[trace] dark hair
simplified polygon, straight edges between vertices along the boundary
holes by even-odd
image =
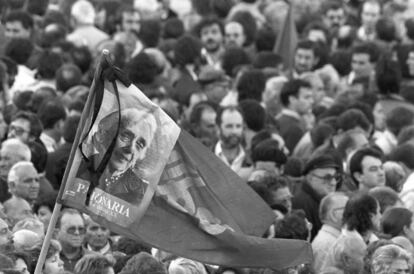
[[[255,45],[257,52],[266,51],[272,51],[274,47],[276,40],[276,35],[274,30],[267,26],[264,26],[258,30],[256,34]]]
[[[351,65],[352,59],[352,55],[350,51],[348,50],[339,49],[331,53],[329,60],[329,61],[339,74],[340,76],[344,76],[348,75],[351,71],[352,69]]]
[[[392,151],[391,152],[387,157],[387,159],[391,161],[400,162],[407,166],[410,169],[414,169],[414,145],[413,145],[409,143],[405,143],[405,144],[400,145]]]
[[[312,50],[314,55],[316,58],[320,57],[318,45],[317,43],[310,40],[303,40],[299,42],[296,47],[296,51],[299,49]]]
[[[33,29],[34,25],[34,21],[32,17],[28,12],[20,10],[14,10],[7,14],[4,20],[5,23],[10,22],[16,22],[16,21],[21,23],[24,29]]]
[[[18,64],[25,64],[28,60],[31,55],[34,48],[34,46],[32,42],[28,39],[24,38],[12,38],[7,44],[5,50],[5,55],[10,58]]]
[[[198,103],[193,107],[189,117],[189,121],[191,125],[192,126],[197,125],[200,123],[202,115],[203,114],[205,110],[211,110],[215,112],[217,111],[217,106],[213,103],[209,101],[202,101]]]
[[[279,167],[285,164],[287,160],[287,158],[285,154],[279,149],[279,144],[276,140],[270,139],[268,139],[263,141],[258,144],[252,149],[251,156],[253,163],[255,163],[259,161],[271,161],[273,162]]]
[[[266,112],[265,110],[257,100],[250,99],[246,99],[244,100],[239,102],[239,106],[242,112],[243,118],[246,124],[247,128],[248,128],[256,132],[260,131],[261,130],[265,127],[266,123]]]
[[[368,231],[374,229],[374,224],[372,223],[371,216],[373,214],[377,214],[378,206],[378,201],[373,197],[367,194],[357,193],[349,199],[345,207],[343,215],[343,223],[347,228],[349,230],[355,230],[362,235]]]
[[[292,239],[307,240],[309,233],[306,222],[306,216],[303,210],[295,210],[290,213],[286,214],[283,219],[277,220],[275,226],[275,238]]]
[[[256,56],[253,62],[253,67],[257,68],[258,69],[263,69],[268,67],[272,67],[272,68],[276,67],[281,64],[282,64],[282,57],[279,55],[270,51],[262,51],[264,52],[259,52]]]
[[[247,11],[239,11],[235,13],[234,13],[231,18],[230,20],[236,22],[238,22],[242,27],[246,38],[245,45],[242,46],[248,46],[252,44],[254,40],[256,35],[257,29],[256,19],[253,16],[251,12]]]
[[[237,73],[237,69],[238,69],[244,65],[250,65],[251,61],[249,56],[243,48],[237,47],[230,47],[225,50],[222,57],[222,67],[226,74],[227,75],[233,78],[235,77]]]
[[[272,137],[270,130],[266,129],[264,129],[258,132],[252,137],[251,142],[251,149],[254,149],[255,146],[261,142],[267,139],[271,139]]]
[[[290,187],[289,186],[289,182],[287,178],[282,176],[270,175],[268,175],[261,178],[260,178],[259,182],[265,185],[266,185],[270,192],[271,191],[276,191],[282,188]]]
[[[272,204],[272,196],[266,185],[262,184],[261,182],[255,181],[249,181],[248,184],[254,191],[267,205],[271,206]]]
[[[383,95],[396,94],[400,93],[400,83],[402,79],[402,75],[400,66],[398,62],[393,60],[389,56],[383,55],[378,61],[375,68],[376,74],[375,76],[378,89],[378,92]]]
[[[155,20],[143,20],[141,23],[141,27],[138,36],[142,42],[145,48],[146,47],[157,47],[158,45],[161,34],[161,26],[159,21]]]
[[[237,83],[236,87],[238,94],[238,102],[242,101],[246,99],[252,99],[260,102],[262,98],[262,94],[265,88],[266,82],[265,75],[261,70],[257,69],[249,69],[251,70],[244,71],[241,75]]]
[[[209,27],[213,25],[218,25],[221,33],[224,37],[224,27],[222,21],[218,18],[214,16],[206,16],[196,25],[194,29],[194,33],[200,38],[201,38],[201,32],[204,28]]]
[[[234,111],[239,112],[242,117],[243,117],[242,111],[241,111],[239,107],[233,106],[224,106],[226,107],[222,107],[218,108],[217,112],[216,121],[217,126],[219,126],[220,128],[222,121],[222,116],[224,112],[228,111],[232,112]]]
[[[19,119],[24,119],[30,122],[30,135],[36,138],[39,138],[43,130],[41,122],[37,116],[33,113],[26,111],[18,111],[20,112],[16,113],[12,119],[12,121]]]
[[[92,54],[88,47],[86,46],[75,46],[70,50],[70,54],[74,64],[80,69],[83,74],[87,72],[89,69],[91,65],[93,59]]]
[[[409,18],[405,20],[404,23],[406,31],[406,34],[409,39],[414,40],[414,20],[413,18]]]
[[[58,54],[49,50],[44,50],[40,55],[38,59],[37,74],[39,77],[47,79],[51,79],[55,78],[56,71],[63,65],[63,61],[62,56]]]
[[[391,18],[383,17],[377,20],[375,27],[375,31],[378,39],[381,40],[388,42],[392,42],[392,41],[396,40],[397,30],[396,32],[396,27],[394,22]]]
[[[81,84],[82,80],[82,73],[80,69],[76,65],[72,64],[64,64],[57,70],[56,75],[56,89],[64,93],[72,87],[76,86]]]
[[[402,107],[397,107],[391,110],[386,117],[385,122],[387,129],[392,132],[395,136],[398,136],[402,129],[405,127],[412,125],[414,121],[414,112],[407,108],[400,106]]]
[[[323,32],[326,38],[326,44],[329,45],[330,45],[331,39],[330,34],[328,30],[323,23],[318,20],[313,20],[315,21],[310,21],[305,27],[303,31],[305,37],[307,37],[311,30],[318,30]]]
[[[387,186],[379,186],[373,188],[369,190],[369,195],[370,195],[377,199],[378,203],[379,202],[381,214],[382,213],[389,207],[393,206],[399,201],[401,201],[398,195],[398,193],[391,188]]]
[[[104,273],[105,269],[106,269],[113,266],[113,264],[106,256],[99,254],[94,253],[96,254],[87,254],[82,257],[76,264],[74,270],[75,274],[99,274]]]
[[[48,100],[44,102],[43,103],[40,107],[38,111],[38,116],[42,124],[44,129],[52,129],[58,121],[63,120],[66,118],[66,111],[62,103],[59,99],[55,99],[51,100]]]
[[[33,206],[33,212],[37,215],[40,208],[40,207],[44,206],[48,208],[52,213],[56,202],[57,192],[58,191],[54,191],[43,195],[39,195],[38,199],[35,202]]]
[[[142,243],[124,236],[121,236],[120,238],[113,247],[113,251],[118,251],[126,254],[127,255],[132,255],[137,254],[141,252],[145,252],[149,253],[151,252],[151,248]]]
[[[201,58],[201,52],[202,46],[201,42],[198,38],[188,35],[184,35],[178,39],[174,47],[174,57],[176,64],[180,66],[184,66],[188,64],[194,63],[196,60]]]
[[[78,114],[71,114],[73,115],[68,116],[65,121],[63,126],[63,130],[62,134],[64,139],[66,143],[73,143],[74,141],[79,122],[80,122],[80,117],[82,117]]]
[[[325,123],[318,123],[317,125],[310,130],[310,135],[314,148],[318,148],[320,146],[324,144],[327,139],[334,135],[335,131],[335,130],[332,126]]]
[[[289,81],[284,84],[281,90],[280,97],[281,103],[285,106],[289,106],[289,97],[291,96],[298,97],[300,89],[303,88],[311,88],[311,87],[310,83],[304,80],[298,79],[294,79]]]
[[[185,32],[185,30],[183,22],[178,18],[168,18],[165,22],[162,35],[163,39],[169,39],[171,38],[176,39],[182,36]]]
[[[135,255],[130,259],[128,261],[121,271],[120,274],[132,273],[149,274],[166,274],[167,272],[163,264],[149,254],[145,252],[141,252]]]
[[[344,131],[347,131],[359,127],[368,132],[371,126],[370,122],[362,111],[358,109],[349,109],[340,115],[338,118],[337,125],[338,123],[338,128]]]
[[[366,42],[358,44],[352,48],[352,55],[355,54],[365,54],[369,55],[369,61],[372,62],[376,62],[380,56],[378,48],[374,43],[368,42]]]
[[[156,64],[150,56],[144,52],[141,52],[135,56],[131,59],[127,65],[127,74],[129,78],[135,85],[140,84],[149,84],[153,83],[154,79],[158,74],[158,68]]]
[[[56,43],[65,39],[68,31],[66,27],[64,25],[57,23],[53,23],[49,25],[48,25],[46,29],[45,29],[40,33],[39,37],[36,42],[39,45],[43,48],[49,48]]]
[[[381,159],[382,161],[383,156],[381,152],[377,149],[371,148],[364,148],[357,150],[351,158],[349,164],[349,168],[351,177],[356,184],[359,185],[359,184],[354,175],[355,171],[356,172],[362,173],[362,163],[363,159],[367,156],[370,156],[374,158]]]
[[[383,232],[393,237],[399,236],[404,234],[404,227],[408,228],[411,226],[413,213],[407,208],[403,208],[393,207],[395,208],[390,208],[384,212],[381,222],[381,227]]]
[[[333,10],[344,9],[344,7],[342,3],[342,1],[336,0],[332,0],[328,1],[324,1],[321,7],[321,12],[323,15],[327,15],[326,14],[329,10]]]

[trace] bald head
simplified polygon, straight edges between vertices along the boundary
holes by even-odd
[[[321,201],[319,209],[319,216],[321,220],[324,224],[328,224],[340,228],[342,221],[342,214],[346,204],[349,198],[343,193],[339,192],[334,192],[324,197]]]
[[[5,202],[4,203],[4,211],[11,226],[14,226],[17,222],[26,218],[33,218],[34,216],[30,205],[29,202],[22,198],[14,196],[11,197],[13,198],[11,198]]]

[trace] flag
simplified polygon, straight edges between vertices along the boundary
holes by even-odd
[[[93,219],[117,233],[179,256],[210,264],[238,267],[268,267],[279,269],[311,262],[313,253],[308,242],[298,240],[266,239],[260,238],[273,222],[275,218],[271,210],[256,193],[216,156],[186,132],[178,127],[158,106],[153,103],[136,87],[128,82],[121,71],[107,63],[97,68],[88,101],[92,106],[85,109],[86,123],[79,127],[81,137],[69,167],[67,178],[59,193],[58,202],[90,215]]]
[[[289,77],[293,73],[295,52],[298,41],[298,36],[295,22],[293,12],[293,4],[289,2],[288,10],[280,32],[277,36],[277,40],[274,48],[274,52],[280,55],[283,59],[284,69],[289,72]]]

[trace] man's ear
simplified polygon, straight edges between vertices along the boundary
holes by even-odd
[[[363,176],[361,172],[354,172],[353,175],[355,179],[359,182],[361,181],[362,177]]]
[[[12,192],[15,188],[15,183],[10,181],[11,182],[6,183],[8,184],[8,189],[9,193],[13,193]]]

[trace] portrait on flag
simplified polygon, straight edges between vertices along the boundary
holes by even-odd
[[[82,201],[88,210],[108,220],[115,220],[122,225],[129,226],[148,206],[160,177],[166,161],[178,137],[178,127],[166,114],[160,113],[159,107],[155,105],[141,93],[136,90],[127,89],[118,91],[123,93],[118,105],[112,85],[108,82],[105,86],[105,91],[102,102],[102,106],[88,132],[84,133],[84,139],[80,146],[82,153],[78,153],[75,159],[79,165],[76,172],[71,175],[78,186],[77,190],[71,189],[65,193],[74,196]],[[148,197],[143,199],[149,189]],[[104,165],[100,172],[99,168],[103,163]]]
[[[119,132],[116,138],[115,144],[107,165],[102,175],[99,179],[98,187],[106,192],[130,203],[138,203],[143,197],[149,183],[144,177],[145,173],[144,167],[142,163],[151,144],[155,134],[157,127],[156,119],[152,113],[145,110],[134,108],[129,108],[121,111]],[[92,135],[92,143],[98,153],[92,155],[90,159],[97,163],[101,162],[105,152],[111,143],[115,126],[117,122],[119,113],[116,111],[111,113],[99,121],[96,132]],[[80,168],[78,175],[81,177],[85,169]]]

